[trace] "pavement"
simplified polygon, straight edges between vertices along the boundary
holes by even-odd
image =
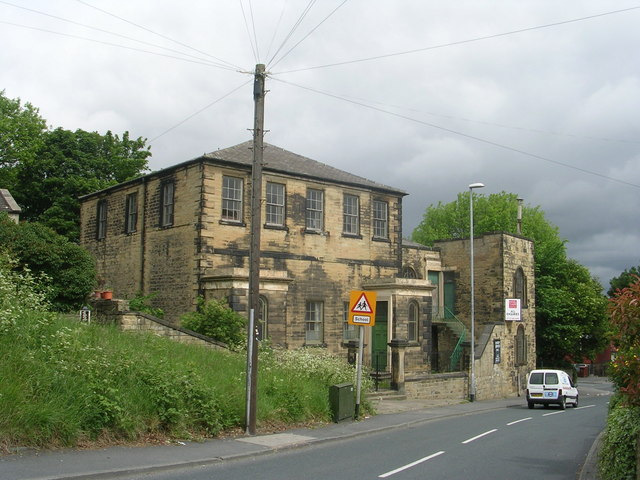
[[[204,465],[268,454],[278,451],[349,438],[395,429],[399,429],[440,418],[470,414],[502,408],[524,406],[524,397],[514,397],[496,400],[457,403],[414,399],[398,400],[375,395],[370,399],[379,414],[354,421],[324,425],[313,428],[300,428],[281,433],[230,438],[218,438],[200,442],[176,442],[168,445],[137,447],[112,447],[90,450],[72,450],[40,451],[29,449],[19,449],[11,455],[0,456],[0,480],[70,480],[107,478],[116,474],[138,474],[165,471],[175,468]],[[611,383],[605,378],[592,377],[578,379],[581,398],[592,396],[610,395],[612,391]],[[601,434],[594,443],[581,470],[577,475],[578,480],[597,480],[597,455]]]

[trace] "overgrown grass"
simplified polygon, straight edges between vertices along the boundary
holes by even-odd
[[[149,334],[125,334],[112,327],[80,324],[60,317],[48,318],[34,314],[0,336],[0,379],[0,438],[5,447],[16,445],[42,447],[74,446],[91,440],[134,441],[159,436],[186,438],[215,435],[242,426],[244,418],[246,358],[241,354],[211,350],[196,346],[183,345]],[[353,380],[353,370],[340,359],[306,352],[270,352],[261,354],[258,387],[258,426],[329,420],[328,391],[330,385]]]
[[[22,446],[50,448],[76,446],[93,442],[138,442],[153,438],[192,438],[209,437],[241,427],[244,420],[246,355],[180,344],[164,338],[146,334],[123,333],[112,327],[82,324],[77,321],[50,313],[36,291],[37,281],[29,275],[13,272],[0,259],[0,449]],[[330,419],[328,392],[330,384],[353,381],[355,371],[342,360],[318,352],[266,350],[260,354],[257,410],[259,430],[293,423],[326,421]]]

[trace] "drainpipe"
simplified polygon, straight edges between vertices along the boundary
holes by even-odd
[[[146,294],[144,281],[145,277],[145,268],[146,246],[146,230],[147,196],[147,178],[142,176],[142,187],[143,205],[141,219],[140,248],[141,261],[140,262],[140,271],[139,290],[143,295]]]

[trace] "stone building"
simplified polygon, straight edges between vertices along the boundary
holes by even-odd
[[[442,242],[432,248],[402,240],[402,190],[383,185],[267,144],[264,149],[260,289],[260,336],[288,349],[314,345],[345,356],[359,330],[347,324],[350,290],[376,291],[377,295],[375,326],[365,327],[366,363],[376,370],[387,371],[391,361],[390,340],[400,340],[405,346],[404,365],[408,375],[465,370],[469,364],[468,239]],[[195,309],[197,297],[224,298],[234,310],[247,315],[249,266],[252,142],[242,143],[82,197],[81,202],[81,244],[95,256],[98,273],[120,298],[132,298],[137,292],[156,294],[153,305],[163,308],[169,321],[178,324],[180,315]],[[476,238],[477,315],[476,358],[478,370],[495,384],[485,390],[479,378],[478,399],[516,392],[521,370],[532,368],[535,356],[534,313],[533,244],[527,239],[500,233]],[[504,298],[525,298],[521,322],[504,322]]]
[[[6,189],[0,189],[0,212],[6,212],[11,219],[18,224],[20,214],[22,210],[16,202],[10,192]]]

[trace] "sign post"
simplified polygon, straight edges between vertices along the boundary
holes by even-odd
[[[351,291],[350,296],[350,301],[348,323],[359,326],[359,345],[357,363],[357,380],[355,414],[355,419],[359,418],[359,412],[361,393],[362,369],[362,365],[364,345],[364,326],[371,326],[375,325],[376,292],[364,291]]]

